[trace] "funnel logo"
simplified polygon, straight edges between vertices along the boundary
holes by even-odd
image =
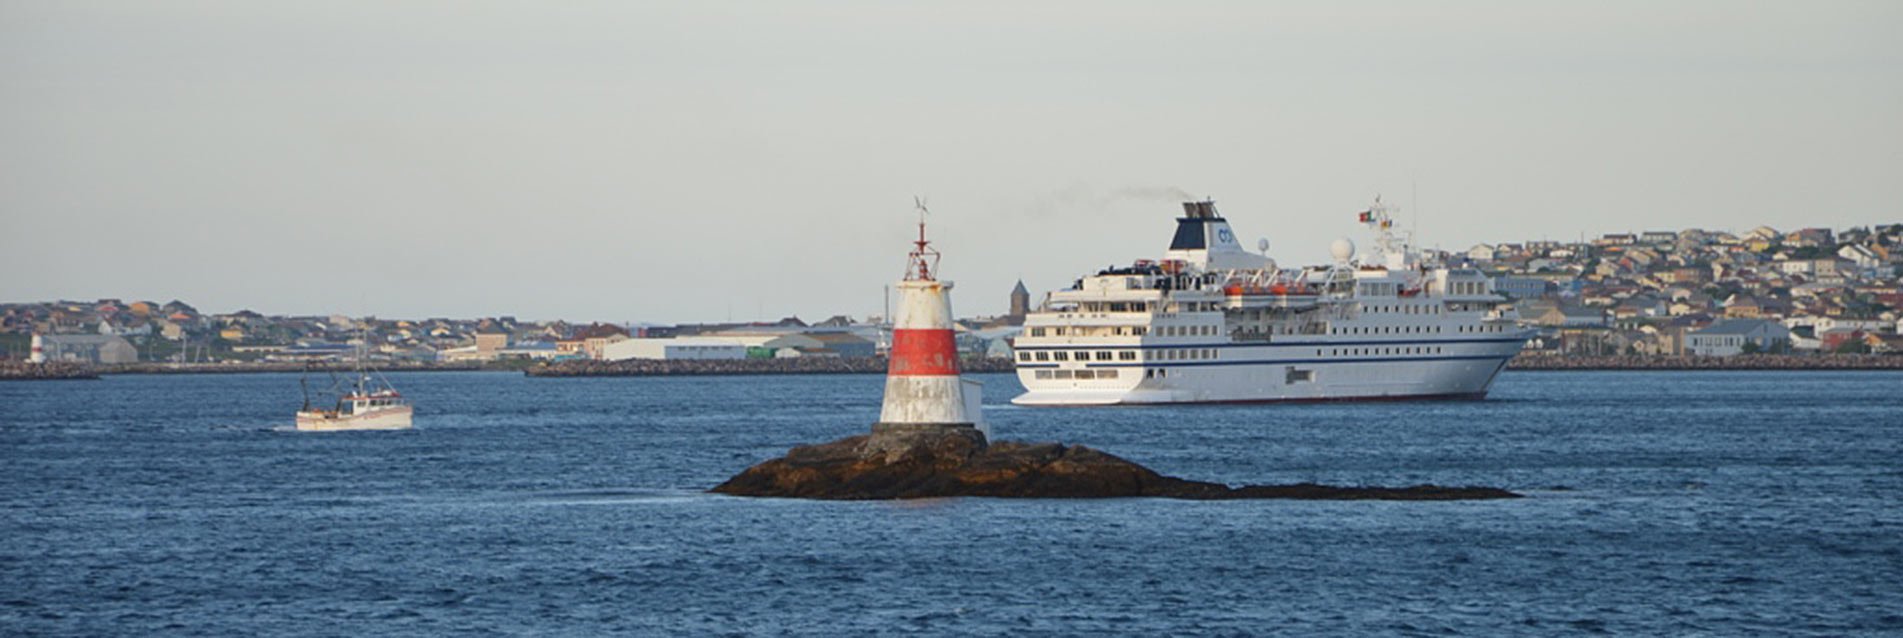
[[[1216,235],[1218,244],[1234,244],[1235,240],[1232,232],[1229,228],[1223,227],[1217,229]]]

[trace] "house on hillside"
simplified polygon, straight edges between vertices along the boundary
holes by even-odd
[[[599,360],[604,359],[604,348],[610,344],[629,339],[631,334],[621,327],[609,324],[597,324],[592,325],[578,333],[575,337],[581,341],[580,350],[582,354],[588,358]],[[561,347],[558,342],[558,352]]]
[[[1540,314],[1532,318],[1533,322],[1542,326],[1571,328],[1576,327],[1596,327],[1605,326],[1607,322],[1604,310],[1596,307],[1563,306],[1555,304]]]
[[[1749,295],[1735,294],[1723,302],[1725,318],[1743,318],[1754,319],[1759,317],[1762,313],[1762,306],[1758,300]]]
[[[477,353],[487,358],[494,358],[498,352],[509,347],[511,333],[500,324],[488,321],[484,321],[476,331],[474,338]]]
[[[1792,232],[1784,237],[1783,242],[1787,246],[1810,247],[1828,246],[1834,243],[1832,230],[1825,228],[1805,228]]]

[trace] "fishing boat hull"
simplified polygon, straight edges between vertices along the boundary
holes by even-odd
[[[405,405],[387,408],[365,413],[340,415],[328,412],[297,412],[296,428],[301,431],[399,430],[412,428],[413,407]]]

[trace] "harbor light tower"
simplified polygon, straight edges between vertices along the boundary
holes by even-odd
[[[903,279],[896,284],[899,302],[893,327],[888,370],[880,419],[874,427],[874,433],[982,427],[982,383],[960,379],[949,297],[953,283],[938,280],[936,270],[941,254],[930,246],[925,233],[925,205],[919,201],[919,234],[909,255]]]

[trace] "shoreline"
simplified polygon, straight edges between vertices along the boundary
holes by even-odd
[[[688,376],[727,376],[793,374],[887,374],[888,365],[885,357],[842,358],[838,357],[801,357],[784,359],[711,360],[629,360],[609,362],[597,361],[568,361],[523,369],[524,375],[534,377]],[[966,359],[959,362],[961,373],[1006,373],[1015,371],[1015,363],[1007,359]]]
[[[1509,361],[1506,369],[1518,371],[1806,371],[1888,371],[1903,370],[1903,356],[1885,355],[1797,355],[1745,354],[1726,357],[1680,356],[1598,356],[1573,357],[1542,355],[1530,356],[1522,354]]]
[[[569,361],[547,364],[495,363],[418,363],[379,366],[379,372],[520,372],[526,376],[545,378],[847,374],[885,375],[888,361],[882,357],[862,358],[817,358],[726,360],[683,360]],[[1562,371],[1903,371],[1903,355],[1739,355],[1728,357],[1671,356],[1602,356],[1572,357],[1523,354],[1508,362],[1507,370],[1535,372]],[[93,380],[116,375],[224,374],[322,372],[346,372],[356,369],[348,364],[305,365],[298,363],[218,363],[184,364],[156,363],[106,364],[0,362],[0,381]],[[966,373],[1014,373],[1015,363],[1006,359],[961,360],[960,367]]]

